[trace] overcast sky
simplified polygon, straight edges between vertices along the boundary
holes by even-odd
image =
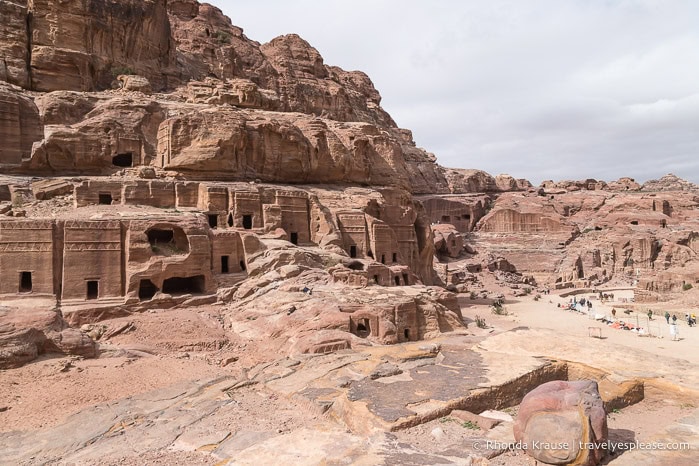
[[[367,73],[383,97],[382,105],[400,126],[412,130],[417,145],[436,155],[440,164],[451,167],[482,169],[494,175],[505,173],[532,181],[595,178],[609,181],[627,175],[641,182],[671,173],[699,184],[699,0],[411,0],[213,0],[249,38],[264,43],[281,34],[298,33],[321,53],[326,64]]]

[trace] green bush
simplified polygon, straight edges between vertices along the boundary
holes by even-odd
[[[462,427],[473,430],[480,430],[480,427],[476,424],[471,421],[465,421],[462,425]]]
[[[214,32],[213,36],[219,43],[224,44],[230,44],[231,42],[231,34],[225,31],[219,31],[221,30]]]
[[[690,283],[685,283],[683,286],[683,291],[687,291],[693,288],[693,285]]]
[[[491,307],[491,311],[493,314],[500,315],[508,315],[508,312],[500,302],[495,302]]]
[[[475,318],[476,323],[477,327],[483,329],[487,328],[487,326],[485,320],[478,315],[476,315]]]

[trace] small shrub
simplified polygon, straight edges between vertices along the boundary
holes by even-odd
[[[524,291],[525,295],[528,295],[532,293],[532,288],[528,287],[525,287],[523,291]]]
[[[213,36],[219,43],[224,44],[230,44],[231,42],[231,36],[229,32],[219,30],[219,31],[214,32]]]
[[[541,298],[541,294],[538,294],[538,293],[533,297],[534,301],[539,301]]]
[[[477,299],[478,295],[475,291],[471,291],[469,297],[472,301],[473,300]]]
[[[500,302],[495,302],[491,307],[491,312],[496,315],[508,315],[508,312]]]
[[[476,315],[475,318],[476,324],[478,328],[482,328],[483,329],[487,328],[487,326],[485,320],[478,315]]]
[[[693,285],[690,283],[685,283],[682,288],[684,290],[682,291],[687,291],[693,288]]]
[[[473,430],[480,430],[480,427],[476,424],[471,421],[465,421],[462,425],[462,427]]]

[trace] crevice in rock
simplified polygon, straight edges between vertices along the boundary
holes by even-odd
[[[34,90],[32,70],[32,60],[33,38],[33,31],[32,27],[33,19],[33,14],[31,11],[27,11],[26,20],[26,28],[27,50],[26,57],[27,85],[28,90]]]

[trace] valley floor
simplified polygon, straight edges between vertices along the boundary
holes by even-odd
[[[459,298],[468,330],[430,341],[384,347],[367,347],[335,354],[295,359],[276,354],[264,341],[246,340],[221,329],[218,306],[173,310],[156,310],[104,323],[111,329],[127,329],[102,344],[103,355],[97,359],[46,356],[21,368],[0,371],[0,464],[37,464],[67,461],[78,464],[315,464],[350,461],[355,464],[463,464],[528,465],[534,462],[521,452],[489,452],[486,459],[473,446],[483,439],[511,440],[511,423],[504,423],[489,432],[461,428],[444,410],[458,394],[444,392],[440,385],[422,385],[420,374],[427,371],[447,381],[456,366],[474,376],[467,389],[499,385],[517,375],[545,368],[542,358],[576,365],[577,373],[601,373],[603,381],[615,384],[630,380],[643,380],[645,400],[609,413],[610,438],[618,441],[689,442],[690,453],[673,451],[631,451],[608,458],[609,464],[691,464],[699,446],[699,330],[680,323],[680,340],[672,341],[665,319],[656,316],[650,326],[660,338],[614,329],[585,315],[557,307],[570,299],[555,294],[506,299],[506,315],[494,315],[488,302],[472,300],[465,294]],[[407,401],[399,406],[381,391],[383,384]],[[613,303],[593,303],[593,311],[609,315]],[[416,424],[389,431],[403,419],[421,419]],[[414,403],[408,399],[422,392],[433,401]],[[486,320],[485,330],[472,323],[477,315]],[[405,408],[420,413],[417,418],[405,417]],[[627,315],[618,310],[617,314],[636,322],[636,314]],[[516,404],[504,410],[516,416]]]

